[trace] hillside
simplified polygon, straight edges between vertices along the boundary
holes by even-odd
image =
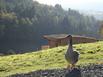
[[[36,70],[51,69],[62,68],[66,68],[67,63],[64,58],[64,55],[67,49],[67,46],[60,46],[60,47],[44,50],[36,52],[21,54],[16,55],[4,56],[0,56],[0,76],[3,77],[11,75],[18,73],[24,73],[31,72]],[[74,49],[78,50],[80,53],[80,58],[78,63],[76,64],[82,66],[83,66],[87,65],[91,63],[96,64],[103,64],[103,41],[99,42],[93,43],[81,44],[74,45]]]
[[[97,38],[99,36],[98,31],[99,33],[99,22],[94,18],[90,16],[85,16],[77,11],[72,9],[64,10],[61,5],[57,4],[54,6],[50,6],[38,3],[38,2],[31,0],[0,0],[0,53],[5,54],[19,53],[23,53],[28,52],[32,50],[36,50],[40,48],[41,45],[47,44],[47,43],[43,38],[42,36],[44,35],[57,34],[62,34],[60,33],[69,34],[80,35],[89,36]]]

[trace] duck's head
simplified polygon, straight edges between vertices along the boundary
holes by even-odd
[[[72,39],[72,35],[68,35],[69,38]]]
[[[69,42],[72,46],[72,35],[68,35],[69,39]]]

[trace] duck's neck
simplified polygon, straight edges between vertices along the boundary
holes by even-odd
[[[70,38],[69,41],[69,47],[70,51],[73,51],[72,40],[72,38]]]

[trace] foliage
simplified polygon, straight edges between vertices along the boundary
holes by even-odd
[[[101,38],[103,38],[103,21],[100,21],[101,24],[99,25],[101,25],[99,31],[99,35],[100,33]]]
[[[64,55],[67,49],[67,46],[61,46],[59,47],[53,48],[51,49],[43,50],[36,52],[21,54],[16,55],[4,56],[0,56],[0,75],[1,77],[6,76],[7,76],[18,73],[25,73],[37,70],[49,69],[58,68],[66,68],[67,64],[66,60],[64,59]],[[101,41],[99,42],[94,43],[78,44],[73,46],[78,52],[79,50],[80,55],[79,62],[78,61],[77,65],[83,65],[81,66],[87,65],[91,63],[96,64],[100,64],[102,63],[103,65],[103,41]]]
[[[55,33],[57,34],[59,33],[76,34],[88,36],[92,36],[97,37],[98,35],[98,31],[99,27],[98,25],[98,21],[93,18],[95,17],[85,16],[81,14],[77,11],[70,9],[67,10],[67,11],[62,8],[61,5],[57,4],[53,7],[54,6],[49,6],[41,4],[38,3],[38,2],[31,0],[0,0],[0,43],[3,39],[3,41],[9,41],[11,42],[16,40],[16,41],[20,42],[20,40],[27,40],[34,41],[35,43],[40,45],[43,44],[43,40],[41,39],[44,34],[51,34]],[[7,50],[7,51],[12,48],[12,47]],[[2,45],[4,42],[0,44]],[[7,52],[2,51],[5,53]],[[6,48],[5,46],[4,48]],[[0,49],[2,49],[1,47]]]

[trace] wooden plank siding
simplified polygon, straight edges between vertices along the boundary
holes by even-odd
[[[45,35],[44,38],[47,39],[49,48],[51,48],[59,46],[67,45],[69,41],[69,38],[67,34],[62,34],[54,35],[56,34],[52,35]],[[73,35],[73,44],[85,43],[89,43],[99,41],[97,39],[90,37],[81,36],[77,35]]]

